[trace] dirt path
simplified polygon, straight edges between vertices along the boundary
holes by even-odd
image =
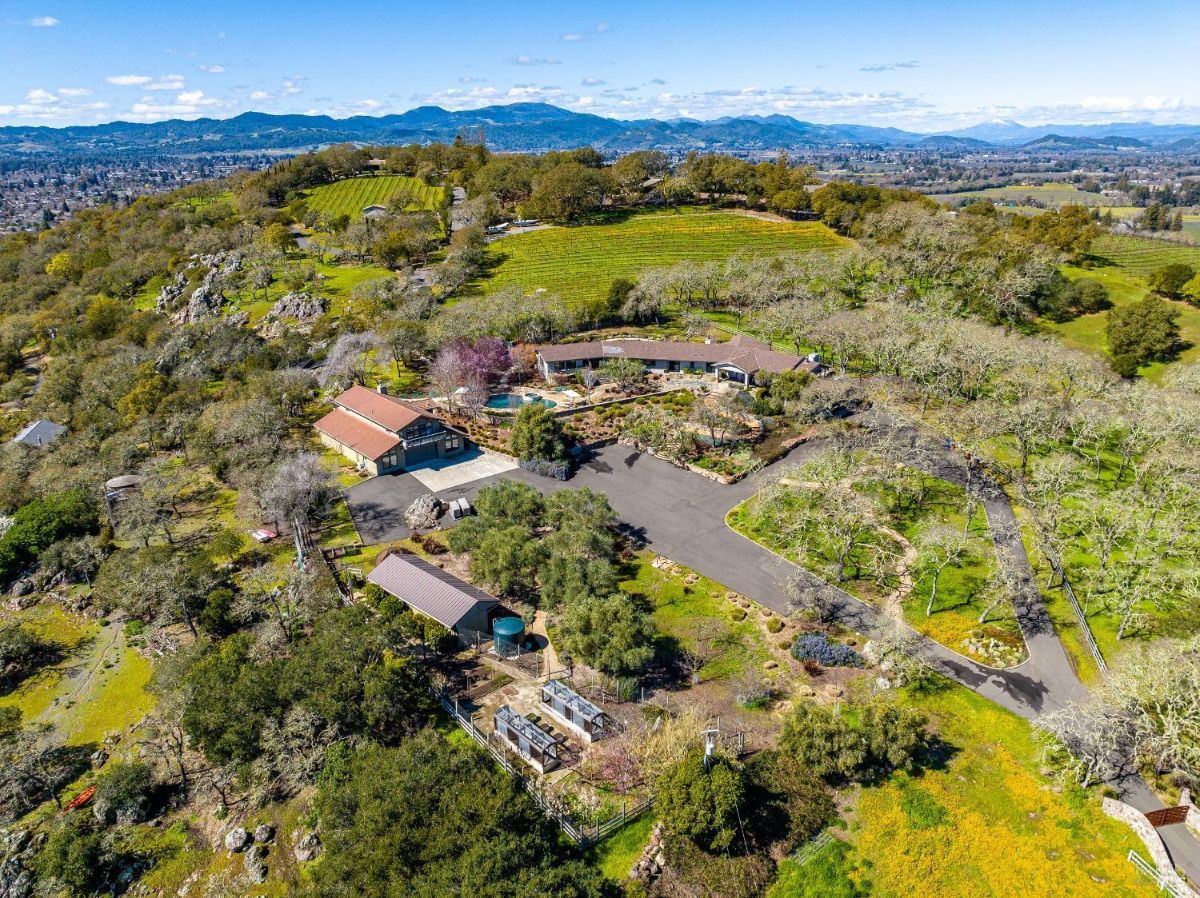
[[[112,622],[98,633],[96,638],[88,642],[82,654],[71,660],[65,674],[70,687],[55,699],[38,718],[39,722],[50,725],[51,729],[46,738],[48,742],[59,740],[59,732],[65,720],[88,694],[108,662],[111,668],[116,666],[120,661],[125,649],[125,639],[121,622]]]

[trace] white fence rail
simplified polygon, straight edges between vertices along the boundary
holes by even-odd
[[[1152,880],[1159,887],[1160,891],[1174,898],[1197,898],[1197,893],[1193,890],[1182,888],[1163,875],[1153,864],[1140,856],[1135,850],[1131,849],[1128,855],[1128,860],[1142,873]]]

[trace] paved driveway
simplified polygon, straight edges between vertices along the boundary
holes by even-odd
[[[454,456],[438,459],[422,465],[408,468],[408,472],[431,492],[439,493],[513,470],[517,468],[517,461],[509,456],[476,449],[471,449]]]

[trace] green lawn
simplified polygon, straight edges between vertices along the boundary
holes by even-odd
[[[557,227],[501,239],[488,246],[488,274],[472,286],[481,293],[516,284],[528,291],[544,288],[573,305],[603,298],[615,277],[635,278],[644,269],[686,261],[724,260],[738,253],[770,255],[832,249],[847,243],[822,224],[813,222],[777,222],[730,212],[711,212],[693,209],[635,215],[625,220],[572,227]]]
[[[417,178],[397,175],[377,175],[351,178],[316,187],[304,192],[309,209],[334,216],[346,214],[355,219],[361,216],[363,208],[375,204],[387,206],[400,191],[411,191],[417,200],[407,208],[411,210],[433,210],[440,202],[445,190],[440,187],[427,185]]]
[[[62,662],[44,668],[18,685],[14,690],[0,697],[0,707],[15,707],[19,709],[23,720],[30,721],[43,714],[68,686],[72,653],[76,650],[82,650],[90,640],[97,638],[100,629],[97,625],[68,614],[58,604],[44,602],[20,612],[0,611],[0,626],[18,623],[40,638],[57,644],[65,657]]]
[[[1139,300],[1147,294],[1148,288],[1143,277],[1131,270],[1113,265],[1087,269],[1065,265],[1061,271],[1070,279],[1093,279],[1105,285],[1115,307]],[[1048,331],[1056,334],[1069,346],[1096,354],[1107,355],[1106,329],[1108,312],[1099,313],[1084,315],[1063,323],[1042,321],[1041,326]],[[1200,358],[1200,308],[1183,302],[1171,301],[1180,314],[1179,320],[1182,339],[1191,346],[1180,355],[1179,361],[1192,362]],[[1142,367],[1139,372],[1142,376],[1152,380],[1158,379],[1171,363],[1156,362]],[[1200,250],[1196,250],[1198,257],[1191,263],[1200,268]],[[1168,244],[1160,244],[1170,249],[1189,249]],[[1158,245],[1158,241],[1147,241]]]
[[[625,882],[633,865],[640,857],[642,852],[649,841],[655,818],[654,813],[648,812],[623,827],[593,847],[588,853],[588,859],[594,865],[608,878],[617,882]]]
[[[622,591],[645,600],[652,608],[655,625],[662,636],[689,650],[696,649],[697,630],[704,629],[704,636],[714,636],[715,650],[699,673],[703,681],[738,675],[752,665],[760,665],[769,658],[769,652],[763,641],[764,637],[753,610],[741,621],[732,621],[733,606],[724,598],[727,588],[682,567],[677,575],[652,566],[654,552],[642,551],[623,572],[626,578],[619,584]],[[694,576],[693,583],[684,582]]]

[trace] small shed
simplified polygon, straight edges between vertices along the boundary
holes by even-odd
[[[45,419],[38,419],[21,430],[10,442],[22,444],[36,449],[40,449],[54,442],[67,432],[67,427]]]
[[[558,742],[551,734],[544,731],[531,721],[513,711],[508,705],[503,705],[494,713],[494,725],[496,733],[528,764],[541,774],[547,773],[559,766]]]
[[[548,680],[543,686],[541,692],[541,702],[547,712],[589,744],[605,737],[610,723],[608,716],[597,706],[581,696],[560,680]]]
[[[370,218],[379,218],[388,215],[388,210],[385,206],[377,204],[372,204],[365,207],[361,210],[361,214],[365,217]]]

